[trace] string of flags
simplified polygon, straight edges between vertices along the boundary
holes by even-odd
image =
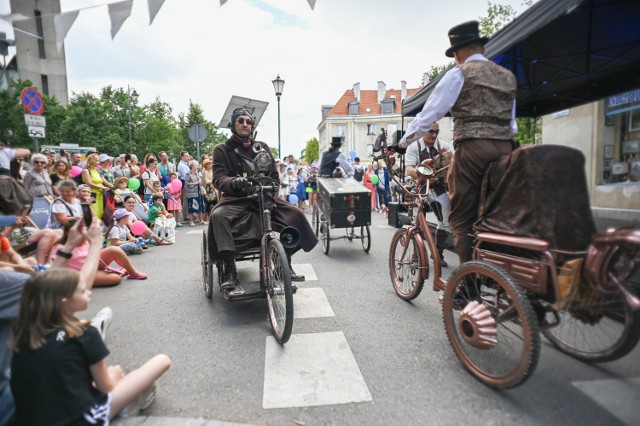
[[[90,6],[70,11],[41,16],[52,16],[54,24],[57,51],[61,50],[66,36],[82,10],[105,6],[106,4],[111,24],[111,35],[112,40],[131,14],[133,4],[133,0],[125,0],[112,3]],[[148,5],[149,19],[150,26],[166,0],[146,0]],[[12,14],[0,15],[0,19],[13,24],[35,18],[30,18],[21,14]],[[316,0],[306,0],[313,11],[315,7]],[[219,0],[220,8],[229,0]]]

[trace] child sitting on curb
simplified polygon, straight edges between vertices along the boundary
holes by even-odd
[[[112,216],[112,222],[107,232],[107,241],[110,245],[119,247],[128,254],[140,254],[146,246],[144,239],[139,237],[137,238],[132,236],[128,227],[131,225],[131,218],[129,213],[124,209],[117,209]]]

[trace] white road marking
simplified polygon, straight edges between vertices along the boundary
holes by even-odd
[[[308,318],[331,317],[335,317],[335,314],[330,305],[322,288],[299,288],[294,297],[294,318]]]
[[[638,424],[638,407],[640,404],[640,378],[631,378],[627,379],[614,379],[573,382],[572,384],[581,391],[607,410],[613,415],[626,424]]]
[[[395,227],[388,225],[377,225],[375,226],[381,229],[395,229]]]
[[[305,281],[317,281],[318,279],[313,267],[312,264],[292,264],[292,267],[297,274],[305,276]]]
[[[371,401],[372,398],[343,333],[340,331],[314,334],[294,334],[285,345],[281,345],[271,336],[266,337],[264,390],[263,395],[263,409],[316,406]]]
[[[190,230],[185,232],[185,234],[189,235],[190,234],[199,234],[201,235],[203,231],[202,229],[198,230],[198,229],[194,230]]]

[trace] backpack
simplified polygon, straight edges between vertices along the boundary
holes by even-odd
[[[364,171],[363,167],[359,166],[361,167],[354,167],[353,177],[356,181],[361,182],[363,181]]]

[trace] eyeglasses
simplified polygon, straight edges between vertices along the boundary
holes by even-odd
[[[428,131],[428,133],[432,133],[436,135],[440,134],[439,133],[439,129],[435,130],[432,129]]]
[[[33,164],[47,164],[47,162],[45,161],[34,161]]]
[[[246,119],[241,117],[237,119],[237,122],[240,124],[245,124],[246,121],[246,124],[252,126],[254,124],[253,120],[249,119]]]

